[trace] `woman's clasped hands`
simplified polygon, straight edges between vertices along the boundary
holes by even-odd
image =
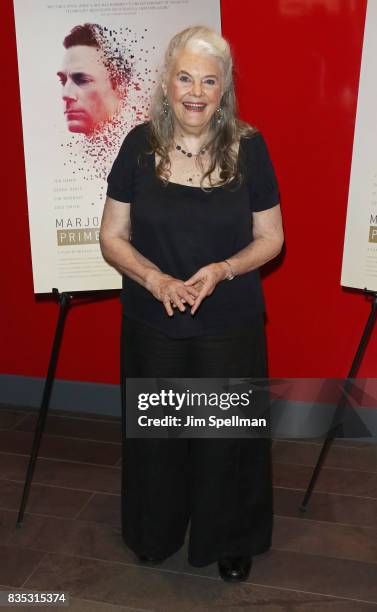
[[[171,316],[174,314],[174,308],[178,308],[181,312],[185,311],[186,302],[191,308],[191,313],[193,316],[204,299],[212,294],[218,283],[226,278],[227,270],[227,266],[225,262],[218,262],[209,264],[201,268],[186,281],[175,278],[158,270],[152,270],[149,274],[146,287],[152,294],[157,299],[162,302],[168,315]]]

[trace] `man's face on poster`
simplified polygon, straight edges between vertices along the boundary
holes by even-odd
[[[119,108],[120,102],[119,93],[113,86],[106,67],[103,53],[99,48],[83,45],[77,45],[66,49],[62,67],[58,74],[62,87],[62,96],[64,103],[64,113],[67,121],[68,131],[82,133],[89,135],[109,121]]]

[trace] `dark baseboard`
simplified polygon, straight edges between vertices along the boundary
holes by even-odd
[[[120,387],[116,385],[77,381],[55,380],[51,397],[50,406],[51,410],[58,410],[82,413],[90,413],[113,416],[121,416],[120,393]],[[0,404],[15,407],[39,408],[43,392],[44,378],[10,375],[0,375]]]

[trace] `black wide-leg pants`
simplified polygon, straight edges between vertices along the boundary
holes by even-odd
[[[188,559],[193,566],[204,566],[227,556],[253,555],[266,551],[271,545],[272,511],[271,441],[267,439],[251,438],[228,439],[220,438],[139,439],[126,437],[125,414],[133,406],[125,406],[124,382],[126,377],[168,377],[172,378],[221,377],[267,377],[263,314],[256,317],[254,323],[236,333],[181,339],[170,338],[153,329],[123,316],[121,344],[122,394],[122,535],[126,545],[138,555],[143,554],[163,559],[174,553],[183,545],[189,520],[190,524]]]

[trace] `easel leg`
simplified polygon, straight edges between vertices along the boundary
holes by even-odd
[[[373,293],[374,298],[371,307],[371,311],[365,326],[364,331],[351,367],[347,379],[355,378],[367,345],[369,339],[373,329],[377,313],[377,293]],[[320,454],[314,469],[308,486],[304,496],[303,501],[299,509],[301,512],[305,512],[312,493],[320,473],[323,464],[334,440],[336,436],[336,430],[331,429],[327,435],[322,447]],[[347,401],[346,397],[347,381],[346,382],[335,413],[336,417],[343,411]]]
[[[17,521],[17,528],[21,526],[33,476],[41,439],[45,423],[51,395],[56,368],[64,327],[65,320],[70,303],[71,296],[66,293],[60,294],[55,288],[53,291],[58,296],[60,307],[50,359],[47,375],[45,382],[44,389],[32,446],[22,498]]]

